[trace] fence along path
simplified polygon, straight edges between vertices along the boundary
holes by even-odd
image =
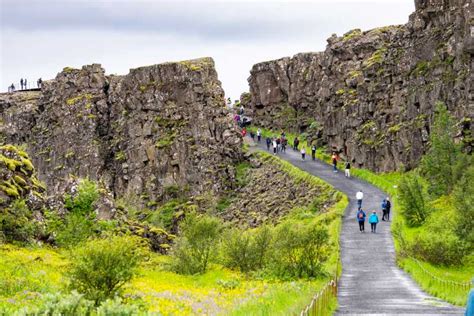
[[[381,202],[386,195],[379,189],[364,181],[355,178],[347,179],[342,172],[334,173],[332,167],[321,161],[311,161],[310,157],[303,161],[299,152],[288,149],[286,153],[280,153],[279,157],[291,163],[297,167],[326,181],[348,196],[350,202],[342,221],[342,227],[340,240],[342,265],[342,274],[338,282],[338,289],[337,293],[339,306],[336,315],[349,314],[374,314],[395,315],[412,314],[435,315],[445,314],[462,315],[465,310],[428,295],[401,269],[396,265],[394,245],[390,229],[390,222],[380,222],[377,226],[377,234],[370,233],[370,225],[366,221],[365,233],[360,233],[355,215],[357,208],[355,194],[360,189],[364,192],[363,208],[366,212],[374,210],[378,211],[379,219],[381,219],[380,208]],[[266,146],[263,141],[254,145],[260,150],[266,150]],[[392,207],[391,216],[395,216],[396,205]]]

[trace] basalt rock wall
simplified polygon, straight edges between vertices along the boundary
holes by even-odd
[[[405,25],[383,27],[367,31],[353,30],[340,37],[334,35],[329,39],[326,51],[317,53],[306,53],[254,65],[249,79],[250,93],[243,96],[241,101],[256,124],[269,128],[280,128],[307,132],[309,139],[321,145],[327,145],[329,150],[337,150],[344,158],[354,161],[356,166],[379,171],[388,171],[414,167],[427,148],[436,102],[442,101],[457,119],[459,131],[457,139],[466,143],[467,150],[471,150],[473,126],[471,122],[474,114],[474,5],[470,0],[432,1],[416,0],[416,10]]]
[[[232,188],[235,174],[233,165],[241,159],[241,138],[224,106],[224,94],[211,58],[195,60],[162,64],[134,69],[126,76],[107,76],[99,64],[85,66],[81,69],[66,68],[53,80],[44,82],[41,91],[0,94],[0,128],[1,142],[22,145],[31,156],[39,177],[53,194],[64,190],[70,176],[85,177],[99,181],[118,197],[134,195],[140,197],[144,203],[152,204],[176,195],[194,195],[208,192],[217,193]]]

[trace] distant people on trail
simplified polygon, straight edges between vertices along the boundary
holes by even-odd
[[[293,145],[293,149],[296,151],[298,151],[299,141],[298,137],[295,137]]]
[[[276,138],[277,148],[277,153],[281,151],[281,140],[280,138]]]
[[[359,224],[359,226],[360,232],[364,232],[365,230],[364,226],[366,215],[364,211],[360,208],[359,208],[356,215],[357,220]]]
[[[311,148],[311,156],[313,161],[315,161],[316,157],[316,149],[317,149],[315,145],[313,144]]]
[[[363,196],[364,196],[362,191],[360,189],[356,194],[357,204],[358,202],[358,208],[361,208],[362,204]]]
[[[8,88],[8,92],[14,92],[15,90],[15,85],[12,83]]]
[[[42,78],[39,78],[37,81],[37,86],[38,88],[42,88]]]
[[[302,160],[305,160],[306,151],[304,147],[303,146],[301,150]]]
[[[369,217],[369,222],[371,226],[371,231],[372,233],[376,233],[376,228],[377,224],[379,221],[378,217],[375,210]]]
[[[255,133],[252,131],[250,131],[250,137],[253,139],[251,140],[255,140]]]
[[[350,178],[350,173],[351,165],[349,161],[346,161],[345,166],[345,177]]]
[[[382,212],[383,216],[382,214],[382,221],[385,221],[385,219],[387,216],[387,200],[384,198],[381,204]]]
[[[24,82],[24,88],[26,91],[27,87],[27,80],[25,77]]]
[[[389,197],[387,197],[386,200],[386,214],[387,212],[386,220],[389,221],[390,219],[391,201],[390,203]]]
[[[259,127],[257,130],[257,141],[260,142],[261,140],[261,130]]]
[[[474,277],[471,281],[472,284],[471,289],[468,295],[466,308],[465,315],[466,316],[473,316],[474,314]]]
[[[21,78],[20,81],[20,86],[21,88],[19,89],[23,90],[24,84],[23,78]]]
[[[338,157],[334,151],[331,158],[332,159],[333,169],[334,172],[337,172],[337,163]]]
[[[275,156],[277,153],[277,149],[278,145],[276,139],[273,139],[272,145],[273,143],[273,150]]]
[[[243,138],[244,137],[245,137],[247,133],[246,129],[244,128],[243,128],[241,133]]]
[[[272,141],[269,136],[268,138],[267,136],[266,141],[267,149],[269,152],[270,148]]]
[[[281,143],[281,148],[283,153],[286,153],[286,149],[287,143],[288,142],[286,138],[282,138]]]

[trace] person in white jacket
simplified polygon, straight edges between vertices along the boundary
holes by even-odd
[[[363,197],[363,193],[360,189],[356,194],[357,204],[358,202],[358,207],[361,208],[362,204]]]

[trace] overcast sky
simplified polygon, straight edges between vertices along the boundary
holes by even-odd
[[[0,91],[5,91],[13,81],[18,88],[20,77],[26,77],[32,84],[37,78],[52,79],[64,66],[79,67],[85,64],[100,63],[108,74],[127,74],[130,68],[170,61],[175,61],[207,56],[213,57],[227,96],[237,99],[241,92],[248,91],[247,79],[252,65],[259,62],[310,51],[323,51],[326,45],[326,39],[334,33],[341,35],[351,29],[358,28],[365,30],[381,26],[407,23],[409,14],[414,11],[414,0],[333,0],[291,1],[253,0],[231,1],[221,0],[205,1],[195,0],[191,1],[81,0],[0,0],[1,27],[0,32]]]

